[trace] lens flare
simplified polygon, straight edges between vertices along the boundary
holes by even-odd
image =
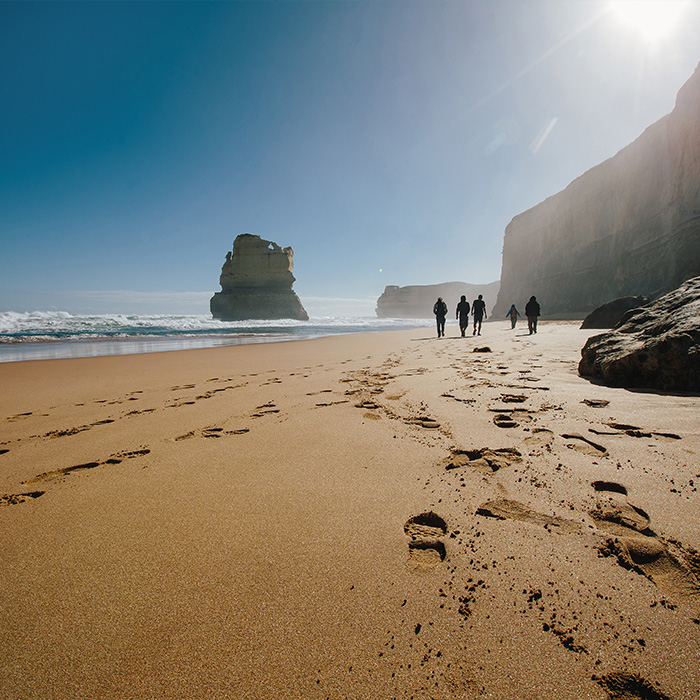
[[[670,35],[679,23],[689,3],[685,0],[616,0],[609,5],[610,12],[622,26],[635,33],[648,42],[653,43],[659,42]]]

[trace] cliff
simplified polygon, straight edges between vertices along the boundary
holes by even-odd
[[[456,306],[460,299],[461,295],[465,295],[470,304],[477,298],[478,294],[482,294],[487,306],[487,314],[495,301],[500,283],[496,281],[485,285],[477,285],[460,282],[452,282],[434,285],[398,286],[387,286],[377,302],[376,314],[380,318],[433,318],[433,306],[438,297],[442,297],[448,305],[448,317],[454,316]]]
[[[545,316],[584,315],[596,307],[617,297],[643,295],[653,297],[675,288],[684,281],[700,274],[700,65],[678,93],[673,111],[650,127],[636,140],[614,156],[573,181],[566,189],[514,218],[506,229],[503,248],[501,286],[494,315],[505,314],[511,303],[521,304],[533,294],[541,301]]]
[[[298,296],[291,290],[295,279],[292,273],[293,265],[293,251],[291,247],[282,248],[275,243],[250,234],[241,234],[235,239],[232,252],[228,252],[220,276],[222,291],[215,294],[210,301],[211,313],[215,318],[226,321],[258,319],[266,320],[285,319],[309,320]]]

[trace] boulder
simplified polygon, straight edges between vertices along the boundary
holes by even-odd
[[[431,285],[416,285],[401,287],[393,285],[387,286],[377,301],[376,314],[378,318],[434,318],[432,309],[438,297],[442,297],[448,305],[448,318],[454,318],[456,306],[463,294],[470,304],[477,298],[478,294],[482,294],[487,306],[487,312],[495,302],[500,282],[496,281],[485,285],[477,285],[460,282],[453,282]]]
[[[583,317],[598,306],[614,298],[639,294],[655,298],[676,288],[686,280],[700,275],[700,70],[700,66],[679,90],[673,111],[647,128],[638,138],[615,155],[584,173],[561,191],[513,219],[505,230],[502,259],[501,286],[493,317],[504,315],[510,305],[535,295],[547,309],[548,318]]]
[[[649,297],[641,296],[632,296],[622,297],[603,304],[590,313],[584,320],[580,329],[610,329],[617,325],[626,313],[631,310],[646,305],[649,301]]]
[[[648,388],[667,391],[700,391],[700,276],[688,281],[675,290],[645,306],[629,311],[617,326],[609,332],[591,337],[581,351],[582,358],[579,364],[579,375],[600,378],[604,383],[613,386]]]
[[[235,238],[232,252],[228,252],[220,276],[222,291],[215,294],[210,301],[210,309],[214,318],[225,321],[260,319],[264,320],[287,319],[308,320],[308,316],[298,297],[292,288],[295,278],[292,273],[293,265],[293,251],[291,247],[282,248],[275,243],[250,234],[241,234]]]

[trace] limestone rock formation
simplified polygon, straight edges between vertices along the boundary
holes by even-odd
[[[275,243],[250,234],[241,234],[235,238],[232,252],[228,252],[220,276],[222,291],[215,294],[210,301],[211,314],[216,318],[225,321],[260,319],[266,320],[283,319],[308,320],[308,316],[298,297],[292,288],[295,278],[292,273],[293,265],[293,251],[291,247],[282,248]]]
[[[583,376],[598,377],[608,384],[614,386],[654,388],[661,390],[700,391],[700,276],[688,281],[672,292],[643,307],[629,311],[617,326],[609,332],[591,337],[581,351],[582,358],[579,364],[579,374]]]
[[[648,297],[641,296],[628,296],[613,300],[600,306],[585,317],[580,329],[610,329],[617,325],[627,312],[645,305],[650,301]]]
[[[496,281],[485,285],[477,285],[460,282],[454,282],[432,285],[420,285],[400,287],[392,285],[387,286],[377,302],[376,314],[380,318],[433,318],[433,306],[438,297],[442,297],[448,305],[448,319],[454,316],[456,306],[463,294],[471,304],[478,294],[482,294],[487,306],[487,313],[495,302],[500,282]]]
[[[506,229],[503,248],[501,287],[494,315],[505,314],[510,305],[535,294],[550,317],[583,316],[602,303],[618,297],[641,294],[654,297],[673,289],[686,280],[700,274],[700,64],[693,75],[679,91],[673,111],[646,129],[640,137],[613,157],[593,168],[572,182],[566,189],[514,218]]]

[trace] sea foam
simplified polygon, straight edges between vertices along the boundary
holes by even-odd
[[[331,335],[422,327],[430,322],[424,319],[379,319],[371,317],[312,317],[308,322],[288,319],[223,322],[206,315],[157,315],[99,314],[93,315],[73,314],[62,311],[37,311],[23,312],[0,312],[0,362],[24,359],[89,356],[97,354],[116,354],[219,345],[311,338]],[[29,350],[30,345],[44,344],[54,346],[42,354],[38,349]],[[67,348],[63,353],[58,347],[58,343]],[[107,341],[134,341],[129,344]],[[15,347],[14,353],[7,350],[10,345]],[[148,340],[161,342],[144,343]]]

